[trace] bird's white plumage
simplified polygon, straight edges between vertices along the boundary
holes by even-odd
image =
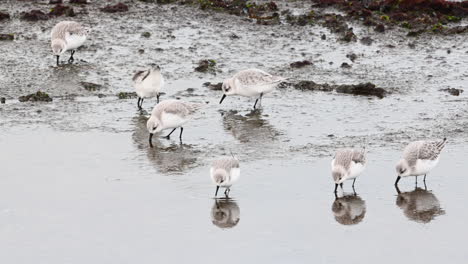
[[[429,172],[437,165],[439,161],[439,157],[438,157],[434,160],[426,160],[418,159],[414,167],[411,171],[409,175],[402,175],[403,177],[412,176],[418,176],[427,174]]]
[[[87,38],[87,36],[85,35],[72,34],[72,36],[68,31],[65,36],[66,44],[66,50],[74,50],[78,48],[83,45]]]
[[[165,83],[164,78],[158,66],[157,68],[152,68],[146,71],[142,71],[138,73],[134,78],[134,84],[137,95],[141,98],[148,98],[157,96],[161,91]]]
[[[165,112],[162,112],[161,117],[161,128],[162,130],[167,129],[180,127],[190,120],[189,119],[188,117],[185,118],[179,115]]]

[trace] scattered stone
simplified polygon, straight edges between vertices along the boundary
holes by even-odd
[[[228,37],[231,39],[238,39],[241,38],[237,35],[233,33]]]
[[[14,34],[0,34],[0,41],[13,41],[14,39]]]
[[[325,34],[322,34],[321,37],[322,40],[326,40],[326,38],[327,38]]]
[[[138,53],[141,54],[142,54],[146,51],[143,49],[138,49]]]
[[[302,60],[304,61],[299,61],[291,63],[290,66],[292,68],[302,68],[306,66],[308,66],[314,64],[308,60]]]
[[[3,104],[7,103],[6,102],[6,98],[5,97],[1,97],[0,99],[0,103]]]
[[[424,29],[420,29],[420,30],[411,31],[407,33],[407,36],[411,37],[415,37],[420,35],[426,31]]]
[[[49,18],[49,16],[41,11],[39,10],[31,10],[33,11],[26,12],[22,12],[20,16],[20,19],[29,21],[48,20]]]
[[[126,99],[137,98],[137,94],[134,92],[119,92],[121,93],[117,93],[119,94],[117,95],[119,99]]]
[[[374,29],[375,31],[381,33],[385,32],[385,26],[382,24],[378,24]]]
[[[336,92],[356,95],[375,96],[379,98],[383,98],[386,94],[386,92],[383,88],[379,88],[377,87],[373,84],[368,82],[369,83],[362,83],[355,85],[339,85],[335,87]]]
[[[362,38],[361,37],[360,42],[363,44],[368,46],[372,45],[372,44],[374,40],[370,37],[367,36]]]
[[[49,3],[50,4],[62,4],[63,2],[63,0],[50,0]]]
[[[445,89],[441,89],[441,91],[443,91],[447,92],[452,95],[454,96],[458,96],[465,91],[462,89],[451,88],[447,88]]]
[[[358,56],[354,53],[350,53],[345,56],[348,58],[353,62],[357,59]]]
[[[10,15],[7,13],[0,12],[0,21],[8,19],[10,19]]]
[[[311,91],[324,91],[328,92],[333,91],[334,87],[328,84],[318,84],[312,81],[308,81],[304,80],[305,81],[301,81],[295,84],[293,84],[293,87],[296,89],[304,91],[306,90]]]
[[[205,87],[206,87],[211,90],[218,91],[222,90],[222,83],[216,83],[206,82],[202,85]]]
[[[70,0],[69,3],[72,4],[88,4],[87,0]]]
[[[352,28],[351,28],[343,35],[344,36],[340,39],[347,42],[356,41],[357,39],[356,35],[354,33]]]
[[[52,100],[52,99],[48,94],[44,92],[38,91],[38,92],[24,96],[20,96],[18,100],[21,102],[25,102],[29,101],[36,102],[40,101],[41,102],[51,102]]]
[[[108,5],[103,8],[99,9],[103,12],[111,13],[124,12],[128,11],[129,9],[127,5],[123,3],[117,3],[119,4],[112,5]]]
[[[417,45],[413,42],[409,43],[408,42],[408,46],[412,49],[414,49],[416,46]]]
[[[68,6],[65,6],[61,4],[58,4],[54,7],[53,7],[49,13],[49,15],[56,16],[60,16],[65,15],[71,17],[75,16],[75,14],[73,8]]]
[[[342,68],[346,68],[347,69],[351,68],[351,65],[345,62],[343,62],[340,67]]]
[[[140,35],[143,37],[148,38],[151,36],[151,33],[149,32],[144,32]]]
[[[209,72],[207,71],[213,72],[215,71],[216,61],[211,59],[207,59],[209,60],[200,60],[197,67],[194,70],[198,72]]]
[[[102,85],[88,82],[80,82],[81,86],[82,85],[85,90],[90,91],[97,91],[101,89],[102,87]]]

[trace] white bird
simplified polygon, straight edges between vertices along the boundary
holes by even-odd
[[[396,166],[396,170],[398,175],[394,185],[396,186],[401,178],[401,177],[416,176],[416,182],[417,180],[417,176],[424,175],[424,181],[425,181],[427,173],[431,170],[438,164],[439,160],[440,154],[446,143],[446,137],[442,141],[417,141],[409,143],[407,147],[403,150],[403,156],[400,160]]]
[[[157,96],[157,102],[159,104],[160,92],[164,85],[164,79],[159,66],[155,64],[151,64],[151,66],[148,70],[136,72],[132,79],[134,82],[135,89],[138,96],[138,102],[137,104],[139,109],[142,109],[143,99]]]
[[[215,196],[216,197],[220,187],[226,188],[224,194],[228,196],[232,185],[239,180],[240,176],[240,170],[239,161],[233,157],[225,158],[215,160],[212,164],[210,171],[211,181],[216,185],[216,189]]]
[[[336,195],[338,184],[342,185],[344,181],[353,179],[352,186],[354,190],[354,184],[357,177],[362,173],[365,168],[366,162],[365,149],[340,149],[336,151],[335,156],[332,161],[331,166],[332,172],[332,176],[335,183],[335,193]]]
[[[147,122],[147,129],[150,133],[149,142],[151,147],[153,147],[152,142],[153,133],[157,133],[163,130],[173,128],[173,130],[165,137],[169,139],[171,134],[178,128],[180,127],[180,134],[179,138],[182,140],[183,127],[182,126],[191,119],[192,115],[200,108],[200,105],[181,101],[179,100],[165,100],[155,106],[150,117]]]
[[[261,70],[257,69],[247,69],[237,73],[231,78],[225,79],[222,85],[223,95],[220,101],[220,105],[227,95],[238,95],[250,97],[257,97],[254,106],[254,110],[259,100],[261,105],[261,100],[264,94],[268,93],[274,90],[277,85],[286,80],[287,79],[279,76],[274,76]]]
[[[90,29],[85,28],[79,23],[72,21],[62,21],[55,25],[52,30],[51,35],[51,45],[53,53],[57,58],[57,67],[59,64],[59,57],[67,51],[71,51],[71,55],[68,61],[71,64],[74,60],[73,56],[76,49],[83,45],[86,39]]]

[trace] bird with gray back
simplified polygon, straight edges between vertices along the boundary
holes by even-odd
[[[85,41],[86,40],[90,30],[82,26],[80,23],[72,21],[62,21],[55,25],[52,30],[51,35],[51,46],[53,53],[57,58],[57,67],[59,64],[59,57],[67,51],[71,51],[71,55],[67,63],[73,63],[75,50],[82,46]]]

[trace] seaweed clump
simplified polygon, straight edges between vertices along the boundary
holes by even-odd
[[[110,13],[125,12],[129,10],[129,8],[126,4],[122,3],[117,3],[119,4],[112,5],[108,5],[102,8],[101,9],[102,12]]]
[[[39,91],[38,91],[35,93],[24,96],[21,96],[17,99],[21,102],[25,102],[29,101],[36,102],[51,102],[52,100],[52,99],[47,93]]]

